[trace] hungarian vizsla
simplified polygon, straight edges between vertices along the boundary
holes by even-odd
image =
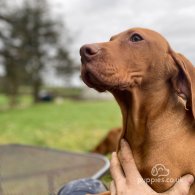
[[[120,138],[121,130],[122,132],[121,128],[115,128],[111,129],[105,137],[91,152],[105,155],[110,153],[116,151],[118,141]]]
[[[109,42],[85,45],[80,49],[82,65],[81,75],[84,82],[90,87],[94,88],[100,92],[109,91],[113,94],[121,109],[123,120],[123,131],[121,137],[125,138],[131,146],[137,166],[143,178],[147,179],[149,185],[157,192],[163,192],[172,186],[176,180],[185,174],[189,173],[195,176],[195,69],[191,63],[181,54],[175,52],[164,38],[158,33],[148,29],[137,28],[133,28],[112,37]],[[190,195],[195,195],[195,184],[190,189]]]

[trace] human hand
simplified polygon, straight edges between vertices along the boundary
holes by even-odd
[[[138,181],[139,181],[143,180],[137,168],[133,157],[132,152],[128,144],[125,140],[121,140],[121,148],[117,156],[116,152],[112,153],[111,165],[110,169],[113,180],[111,184],[111,195],[188,195],[190,187],[194,181],[194,180],[193,176],[188,174],[188,175],[183,176],[172,188],[167,191],[163,193],[158,193],[153,190],[147,183],[143,182],[139,183]]]

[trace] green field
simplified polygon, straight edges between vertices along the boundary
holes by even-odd
[[[48,147],[74,151],[88,151],[92,149],[104,136],[108,132],[110,128],[121,126],[121,116],[117,104],[113,101],[81,101],[65,100],[60,103],[43,103],[35,105],[23,106],[13,109],[6,109],[6,97],[0,97],[0,107],[4,108],[0,110],[0,144],[13,143],[44,146]],[[29,101],[25,99],[24,103],[29,104]]]

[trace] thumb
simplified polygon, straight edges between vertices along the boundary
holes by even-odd
[[[190,188],[194,181],[194,177],[192,175],[188,174],[188,175],[183,176],[171,189],[161,195],[165,194],[163,195],[188,195]]]
[[[110,185],[110,189],[111,195],[116,195],[116,188],[113,180]]]

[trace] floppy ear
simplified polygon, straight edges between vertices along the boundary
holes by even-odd
[[[176,89],[179,94],[184,95],[187,101],[187,107],[190,108],[195,119],[195,69],[190,61],[184,56],[182,54],[176,53],[175,52],[171,50],[170,53],[172,57],[179,69],[180,70],[178,74],[179,74],[177,80],[177,89]]]

